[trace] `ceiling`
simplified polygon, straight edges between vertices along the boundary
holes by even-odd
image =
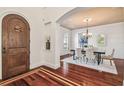
[[[60,25],[67,28],[72,30],[81,28],[85,28],[87,24],[85,23],[87,22],[82,21],[87,17],[88,17],[92,19],[89,23],[89,26],[91,26],[89,27],[102,25],[116,23],[120,22],[124,22],[124,8],[117,7],[115,8],[109,7],[104,8],[100,7],[102,8],[85,8],[87,9],[81,8],[77,8],[75,12],[75,10],[72,10],[70,14],[68,12],[66,16],[66,14],[60,19],[62,20],[59,20]]]

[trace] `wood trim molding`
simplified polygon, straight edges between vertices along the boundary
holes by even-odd
[[[45,71],[50,74],[52,74],[52,75],[57,77],[68,82],[74,84],[72,85],[80,86],[80,85],[76,83],[71,81],[71,80],[65,78],[52,72],[41,67],[41,69]]]
[[[46,69],[42,67],[39,68],[35,70],[33,70],[29,72],[15,77],[4,81],[2,82],[0,82],[1,87],[2,86],[5,86],[11,84],[16,81],[20,80],[21,79],[25,79],[26,77],[31,75],[32,74],[36,73],[37,74],[39,72],[43,73],[47,75],[49,76],[47,77],[50,77],[54,79],[55,81],[62,82],[60,84],[68,86],[80,86],[80,85],[76,83],[61,76],[54,73],[49,70]],[[30,81],[30,83],[31,83],[31,82]]]
[[[32,74],[33,73],[38,71],[40,69],[37,69],[26,73],[12,78],[1,82],[0,85],[6,85],[10,83],[20,79]]]

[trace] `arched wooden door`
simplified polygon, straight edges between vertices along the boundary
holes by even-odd
[[[29,65],[30,49],[30,30],[28,22],[22,17],[18,15],[14,14],[10,14],[6,16],[5,16],[2,21],[2,78],[5,79],[9,78],[16,75],[23,73],[29,70]]]

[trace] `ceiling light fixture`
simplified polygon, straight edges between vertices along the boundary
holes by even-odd
[[[87,26],[86,33],[83,33],[83,36],[85,36],[88,42],[88,38],[91,37],[92,37],[92,33],[89,33],[89,28],[88,30],[89,25],[88,22],[89,22],[93,19],[88,17],[86,18],[82,21],[87,23]]]

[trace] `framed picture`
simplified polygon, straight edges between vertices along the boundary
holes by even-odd
[[[82,47],[88,44],[88,40],[87,39],[83,34],[84,33],[78,33],[78,43],[79,47]]]
[[[103,47],[105,46],[105,35],[103,34],[99,34],[97,37],[97,42],[98,46]]]

